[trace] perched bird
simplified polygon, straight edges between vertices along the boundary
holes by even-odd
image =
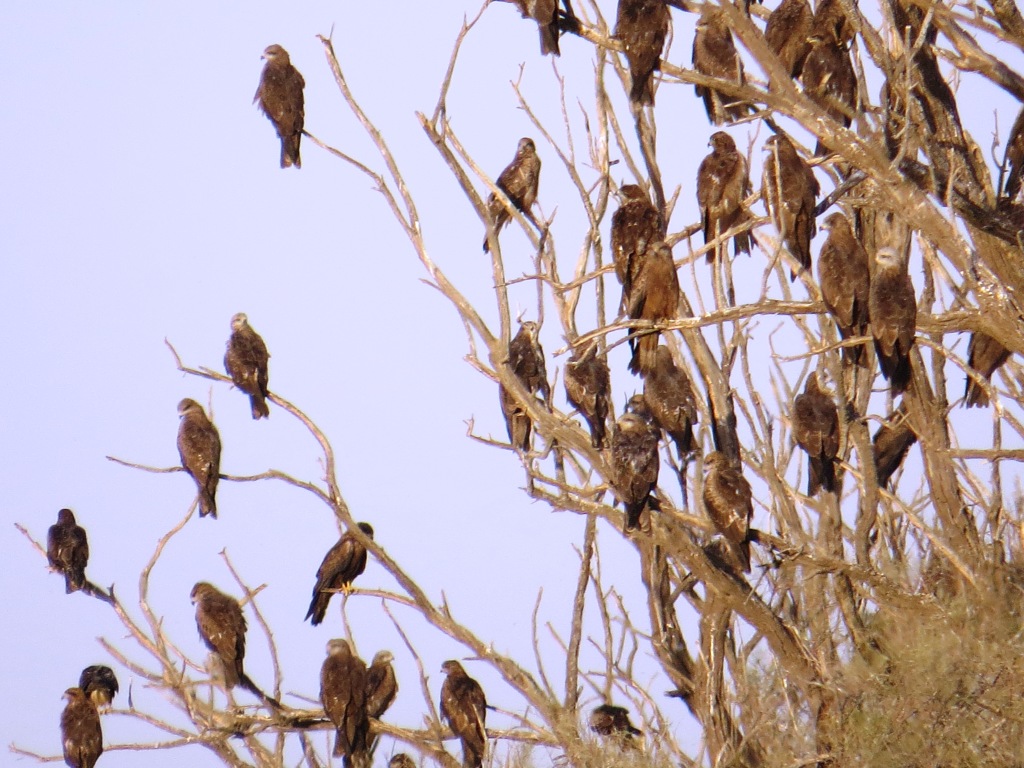
[[[366,704],[369,717],[379,720],[393,702],[397,694],[398,688],[397,680],[392,663],[394,657],[390,651],[383,650],[375,654],[367,674],[367,687]]]
[[[793,434],[797,443],[808,455],[808,495],[814,497],[823,487],[826,492],[835,493],[838,487],[835,471],[835,462],[839,447],[839,420],[837,407],[831,397],[819,387],[817,374],[813,371],[807,376],[804,392],[795,398],[793,414]]]
[[[764,164],[762,195],[767,210],[783,244],[804,269],[809,269],[811,264],[810,244],[816,232],[814,210],[820,187],[811,169],[800,156],[789,138],[781,134],[775,134],[767,139],[764,149],[769,153]],[[791,272],[791,277],[795,280],[795,273]]]
[[[248,688],[251,684],[244,672],[243,665],[247,624],[238,601],[205,582],[197,582],[191,592],[191,601],[196,607],[196,622],[199,635],[205,645],[220,660],[223,670],[225,687],[230,689],[240,684]]]
[[[96,665],[85,668],[80,675],[79,686],[97,708],[110,705],[115,696],[119,690],[119,686],[116,676],[111,668],[103,665]]]
[[[592,446],[597,449],[605,448],[606,422],[610,408],[610,373],[605,355],[599,353],[596,339],[583,348],[577,348],[566,364],[564,375],[564,383],[567,401],[583,415],[588,424],[592,440]]]
[[[332,639],[327,646],[328,654],[321,668],[321,699],[326,715],[336,727],[336,737],[333,756],[342,757],[344,768],[369,768],[370,760],[368,749],[369,722],[367,711],[367,669],[365,663],[354,654],[348,642],[343,639]]]
[[[66,690],[63,697],[68,701],[61,715],[61,726],[63,753],[66,765],[72,768],[93,768],[103,751],[103,742],[100,718],[96,707],[81,688],[73,687]]]
[[[192,399],[184,398],[178,405],[178,412],[181,418],[177,440],[179,454],[185,471],[192,476],[197,486],[199,495],[200,516],[212,515],[216,519],[217,511],[215,498],[219,477],[221,446],[220,437],[217,429],[209,419],[201,405]]]
[[[312,594],[312,598],[305,619],[310,619],[313,626],[319,625],[323,620],[334,590],[347,590],[355,579],[365,570],[367,559],[367,551],[350,532],[346,532],[326,554],[317,572],[317,579]],[[371,525],[361,521],[357,526],[368,538],[373,539],[374,531]]]
[[[805,60],[811,48],[809,38],[811,34],[814,14],[807,0],[783,0],[768,18],[764,32],[765,40],[769,47],[778,57],[784,69],[791,77],[796,78],[800,76]]]
[[[911,428],[908,421],[905,407],[902,403],[901,406],[892,412],[882,423],[872,439],[877,483],[880,488],[885,488],[893,475],[902,464],[911,446],[917,441],[917,437]]]
[[[810,38],[811,47],[803,66],[801,77],[806,95],[833,119],[845,127],[849,127],[858,109],[857,80],[849,52],[844,45],[832,36],[815,34]],[[828,150],[819,139],[815,153],[819,156],[826,154]]]
[[[487,742],[487,736],[485,728],[486,710],[486,701],[484,693],[478,682],[469,676],[458,661],[450,660],[444,662],[441,669],[447,675],[440,692],[440,712],[442,720],[446,721],[455,735],[461,742],[463,753],[463,765],[467,768],[481,768]]]
[[[703,11],[697,24],[692,53],[694,70],[702,75],[730,82],[739,87],[745,86],[745,76],[742,64],[735,47],[725,16],[720,11],[712,9]],[[713,87],[698,85],[694,88],[698,97],[703,99],[708,117],[712,124],[717,125],[737,120],[749,112],[751,106],[738,96],[730,95]]]
[[[416,764],[406,753],[397,753],[392,756],[388,764],[388,768],[416,768]]]
[[[266,61],[255,96],[254,101],[273,124],[281,141],[281,168],[292,166],[301,169],[300,143],[304,125],[304,98],[303,91],[305,84],[303,77],[291,63],[288,52],[279,45],[273,44],[265,49],[262,58]]]
[[[641,736],[643,732],[633,726],[629,718],[629,710],[623,707],[607,704],[602,704],[595,708],[589,716],[589,726],[592,731],[604,737],[615,737],[619,739],[625,744],[631,744],[635,741],[634,737]]]
[[[697,184],[697,198],[701,213],[704,242],[707,244],[732,228],[748,222],[751,218],[743,206],[743,202],[751,190],[747,161],[738,151],[733,138],[722,130],[712,134],[709,144],[713,151],[703,159],[698,169]],[[734,256],[743,252],[750,253],[750,231],[743,231],[733,237]],[[718,255],[726,250],[723,244],[707,252],[707,260],[710,264]]]
[[[645,378],[643,396],[655,425],[666,432],[675,443],[681,460],[694,449],[693,426],[699,420],[691,381],[685,369],[677,366],[668,347],[660,345],[656,351],[655,365]]]
[[[270,416],[266,400],[268,393],[268,361],[270,356],[263,340],[250,326],[246,314],[237,312],[231,319],[232,332],[229,338],[224,359],[225,368],[236,386],[250,396],[251,408],[253,419]]]
[[[537,21],[540,39],[540,48],[542,55],[552,54],[560,56],[559,43],[558,0],[513,0],[524,18],[530,18]]]
[[[650,415],[643,394],[632,398],[626,412],[618,420],[611,438],[611,484],[615,494],[625,507],[624,533],[639,528],[641,515],[657,485],[660,462],[658,454],[659,431],[649,420]]]
[[[77,525],[73,512],[65,508],[58,512],[57,522],[48,529],[47,556],[50,567],[64,575],[67,595],[86,586],[85,568],[89,557],[89,550],[86,532],[81,526]]]
[[[632,319],[658,323],[676,318],[680,294],[679,282],[670,247],[663,241],[659,240],[648,244],[640,263],[635,283],[631,287],[627,315]],[[656,361],[656,351],[659,344],[660,330],[636,330],[630,341],[633,354],[629,366],[630,371],[644,376],[654,368]]]
[[[528,217],[532,218],[531,209],[537,199],[541,162],[532,138],[520,138],[514,160],[501,172],[495,184],[509,199],[515,208]],[[503,200],[492,192],[487,199],[487,213],[489,224],[483,243],[483,252],[489,252],[490,247],[488,239],[491,231],[496,235],[510,221],[510,214]]]
[[[733,465],[726,455],[717,450],[705,457],[705,467],[707,474],[704,480],[703,501],[708,515],[717,530],[726,540],[730,553],[744,572],[750,572],[750,522],[753,511],[751,487],[743,476],[740,468]]]
[[[1002,198],[1008,201],[1014,201],[1020,192],[1024,178],[1024,107],[1022,107],[1011,128],[1005,151],[1003,165],[1006,170],[1006,174],[1002,189]]]
[[[915,291],[907,269],[906,257],[902,256],[889,246],[877,249],[875,257],[876,266],[870,287],[869,304],[870,324],[875,347],[883,377],[889,381],[894,396],[905,391],[911,380],[910,351],[915,341],[917,308]]]
[[[975,332],[971,337],[969,344],[969,355],[968,364],[970,368],[987,382],[991,382],[992,374],[1009,359],[1011,353],[998,341],[992,337],[981,332]],[[966,377],[965,402],[966,407],[987,407],[990,401],[988,393],[973,377]]]
[[[541,394],[546,405],[550,406],[550,387],[547,377],[543,350],[539,341],[539,327],[534,321],[522,322],[520,329],[509,345],[508,365],[527,391],[533,394]],[[504,386],[499,385],[499,398],[506,423],[509,439],[514,448],[524,452],[529,451],[532,423],[526,410]]]
[[[848,44],[855,35],[855,30],[847,18],[839,0],[819,0],[814,15],[812,27],[812,34],[825,38],[831,38],[842,44]],[[854,7],[858,4],[854,2]]]
[[[654,105],[654,90],[653,75],[660,65],[660,59],[668,32],[670,15],[664,0],[619,0],[614,35],[623,45],[629,66],[631,79],[630,100],[637,105]]]
[[[661,215],[651,203],[643,189],[639,185],[630,184],[621,186],[618,195],[622,204],[612,216],[611,231],[611,246],[616,275],[623,288],[621,306],[628,307],[631,288],[635,284],[642,258],[648,244],[663,239],[664,233]]]
[[[834,317],[841,337],[847,339],[867,336],[870,325],[869,305],[870,287],[869,265],[867,253],[855,236],[847,218],[840,213],[832,213],[824,220],[823,227],[829,234],[819,253],[817,269],[824,303]],[[866,365],[866,355],[863,345],[843,348],[844,358],[852,364]]]

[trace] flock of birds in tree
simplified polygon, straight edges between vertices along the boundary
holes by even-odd
[[[605,452],[611,467],[611,489],[625,508],[625,531],[639,530],[643,511],[657,508],[660,432],[668,434],[683,462],[700,448],[693,434],[698,414],[692,381],[656,329],[646,327],[676,320],[681,288],[662,216],[640,184],[625,184],[617,191],[620,206],[611,219],[611,242],[615,274],[622,287],[621,311],[644,327],[631,333],[629,370],[643,378],[643,393],[633,396],[609,433],[610,370],[596,339],[576,348],[564,368],[566,399],[587,421],[593,447]],[[843,360],[850,367],[867,368],[871,359],[863,343],[871,337],[881,372],[895,397],[913,384],[909,355],[916,334],[916,297],[907,269],[908,252],[882,247],[870,258],[845,214],[834,212],[822,222],[829,235],[818,255],[818,285],[843,341]],[[854,33],[837,0],[820,0],[814,11],[807,0],[784,0],[769,16],[763,37],[784,68],[831,117],[848,127],[858,112],[857,82],[848,47]],[[347,768],[369,767],[376,741],[371,721],[384,715],[398,692],[390,651],[380,651],[367,668],[345,639],[330,640],[321,672],[321,701],[337,732],[334,751]],[[790,138],[769,123],[776,133],[767,140],[761,195],[780,242],[794,262],[792,278],[811,269],[820,184]],[[730,238],[734,255],[751,252],[751,215],[744,205],[751,191],[747,162],[730,135],[720,130],[710,137],[711,152],[699,166],[696,191],[709,264],[725,258]],[[688,11],[684,3],[670,0],[619,0],[614,36],[623,47],[631,78],[630,100],[641,107],[655,104],[655,82],[670,24],[669,5]],[[704,458],[703,506],[726,546],[728,568],[750,572],[752,493],[737,460],[715,450]],[[191,590],[199,635],[216,660],[220,682],[228,689],[242,685],[275,711],[284,705],[264,693],[244,672],[246,620],[238,600],[201,581]],[[791,411],[795,441],[809,454],[808,494],[838,493],[839,416],[834,400],[811,371]],[[110,705],[119,686],[110,667],[93,666],[83,670],[78,687],[68,688],[61,723],[65,763],[73,768],[92,768],[103,749],[99,712]],[[301,167],[300,144],[304,126],[304,80],[280,45],[264,50],[265,65],[254,100],[273,124],[281,140],[280,167]],[[179,404],[178,447],[183,467],[196,482],[200,515],[216,518],[221,449],[220,435],[200,404],[186,397]],[[466,767],[481,768],[486,749],[486,700],[482,689],[455,660],[442,665],[441,715],[461,742]],[[487,202],[488,225],[482,249],[489,252],[514,209],[535,223],[531,210],[537,199],[541,162],[533,139],[523,138]],[[268,417],[268,350],[241,312],[233,317],[224,365],[236,386],[249,396],[253,419]],[[364,540],[373,540],[373,527],[361,522],[330,549],[320,566],[306,618],[320,625],[335,591],[347,593],[368,562]],[[722,10],[704,4],[693,44],[693,67],[699,74],[744,85],[744,71]],[[62,509],[48,534],[48,564],[65,577],[66,591],[100,592],[87,581],[88,538],[70,510]],[[526,320],[509,344],[507,363],[525,390],[551,409],[551,392],[537,323]],[[885,486],[916,439],[901,404],[883,422],[873,439],[878,484]],[[976,332],[970,342],[966,406],[988,405],[987,381],[1011,354],[995,339]],[[569,0],[511,0],[540,27],[541,53],[559,55],[559,35],[578,26]],[[532,419],[518,396],[499,385],[499,397],[511,445],[525,454],[531,450]],[[639,735],[624,708],[604,703],[591,712],[589,727],[597,733],[634,747]],[[697,86],[710,121],[717,126],[753,114],[752,105],[709,86]],[[1024,178],[1024,120],[1020,116],[1011,131],[1003,198],[1015,199]],[[401,752],[390,759],[390,768],[413,768],[413,760]],[[819,142],[815,155],[828,153]]]

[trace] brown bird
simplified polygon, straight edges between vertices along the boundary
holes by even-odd
[[[546,368],[543,350],[539,341],[539,328],[534,321],[522,322],[520,329],[509,345],[508,365],[530,394],[542,394],[545,405],[550,406],[550,386],[547,379]],[[526,409],[516,401],[511,393],[499,384],[499,397],[506,423],[509,439],[513,447],[524,452],[529,452],[532,423]]]
[[[892,394],[897,395],[905,391],[911,380],[910,352],[915,340],[917,307],[915,290],[907,270],[906,258],[889,247],[878,248],[875,258],[876,266],[870,287],[869,304],[870,324],[875,347],[883,377],[890,382]]]
[[[1014,201],[1019,194],[1024,178],[1024,107],[1022,107],[1012,126],[1006,146],[1003,165],[1006,170],[1006,176],[1003,184],[1002,195],[1005,200]]]
[[[566,364],[564,375],[564,383],[567,401],[583,415],[588,424],[594,448],[600,449],[605,446],[606,430],[606,422],[610,407],[610,373],[605,355],[599,353],[597,340],[593,340],[583,348],[577,348]]]
[[[486,710],[486,701],[484,693],[479,683],[468,675],[458,661],[450,660],[444,662],[441,669],[447,675],[440,692],[440,712],[442,720],[446,721],[455,735],[461,742],[463,753],[463,765],[467,768],[481,768],[487,742],[487,736],[485,728]]]
[[[89,550],[86,532],[81,526],[77,525],[73,512],[65,508],[58,512],[57,522],[48,529],[47,556],[50,567],[64,575],[67,594],[83,589],[86,584],[85,569],[89,556]]]
[[[808,495],[814,497],[823,487],[826,492],[835,493],[838,487],[835,471],[835,462],[839,447],[839,420],[837,408],[832,398],[819,387],[817,374],[813,371],[807,376],[804,392],[795,398],[793,416],[793,434],[797,443],[808,455]]]
[[[250,396],[252,416],[256,420],[270,415],[266,400],[268,393],[268,361],[270,356],[263,340],[250,326],[245,313],[236,313],[231,320],[232,333],[229,338],[224,359],[225,368],[237,387]]]
[[[717,450],[705,457],[705,467],[707,474],[704,480],[703,501],[707,514],[717,530],[726,540],[730,552],[744,572],[750,573],[750,522],[753,511],[751,487],[742,474],[741,469],[733,464],[726,455]]]
[[[622,203],[612,217],[611,232],[611,249],[617,278],[623,287],[621,306],[628,307],[630,291],[636,280],[642,258],[648,244],[663,239],[664,233],[661,216],[652,204],[640,185],[630,184],[621,186],[618,195]]]
[[[66,690],[63,697],[68,701],[61,715],[61,728],[63,752],[65,763],[72,768],[93,768],[103,751],[103,743],[100,718],[96,707],[81,688],[73,687]]]
[[[803,66],[811,47],[809,40],[811,34],[814,14],[807,0],[783,0],[780,4],[769,16],[764,32],[765,40],[769,47],[779,58],[783,68],[791,77],[796,78],[800,76]]]
[[[354,654],[348,642],[343,639],[332,639],[327,646],[328,654],[321,668],[321,699],[326,715],[336,727],[336,738],[333,753],[334,757],[342,757],[344,768],[369,768],[371,758],[368,749],[369,722],[367,711],[367,669],[365,663]]]
[[[217,516],[215,496],[219,479],[221,444],[218,430],[209,419],[201,405],[192,399],[184,398],[178,405],[178,412],[181,418],[177,440],[179,454],[185,471],[192,476],[198,488],[200,512],[201,517],[208,515]]]
[[[119,690],[119,685],[116,677],[112,669],[103,665],[96,665],[85,668],[80,675],[79,686],[97,708],[109,706]]]
[[[696,403],[690,379],[685,369],[676,366],[669,348],[661,344],[657,349],[655,366],[644,379],[643,397],[656,426],[665,431],[674,442],[681,460],[694,449],[693,425],[698,421]]]
[[[819,190],[819,185],[811,169],[800,156],[789,138],[781,134],[775,134],[767,139],[764,149],[769,153],[764,164],[762,195],[767,210],[783,244],[804,269],[809,269],[811,264],[810,244],[816,232],[814,210]],[[791,278],[795,280],[795,273],[791,272]]]
[[[331,598],[336,590],[348,591],[352,583],[365,569],[367,561],[367,551],[351,532],[346,532],[326,554],[317,572],[317,579],[312,594],[312,598],[305,619],[310,619],[313,626],[319,625],[323,620]],[[374,531],[371,525],[361,521],[357,527],[370,539],[374,539]]]
[[[390,760],[388,764],[388,768],[417,768],[415,763],[406,753],[396,753]]]
[[[676,319],[680,293],[679,281],[670,247],[663,240],[649,243],[640,261],[635,282],[630,289],[630,302],[626,309],[628,318],[656,323]],[[656,363],[656,351],[659,344],[660,330],[636,330],[629,341],[633,352],[629,367],[630,371],[644,376],[652,370]]]
[[[696,26],[692,57],[694,70],[702,75],[730,82],[740,87],[745,86],[745,77],[742,63],[737,52],[724,14],[717,10],[705,10]],[[730,95],[716,88],[696,85],[696,96],[703,98],[708,118],[715,126],[739,119],[750,111],[750,105],[740,97]]]
[[[262,58],[266,61],[254,99],[268,119],[273,123],[281,142],[281,168],[292,166],[301,169],[300,143],[304,125],[304,98],[303,91],[305,84],[303,77],[291,63],[288,52],[279,45],[273,44],[265,49]]]
[[[908,421],[905,406],[901,403],[900,407],[893,411],[879,427],[872,439],[877,483],[880,488],[885,488],[896,471],[902,464],[911,446],[917,441],[917,437],[911,428]]]
[[[366,705],[369,718],[380,719],[393,702],[397,695],[398,689],[397,679],[392,664],[394,657],[390,651],[382,650],[375,655],[367,672],[367,684]]]
[[[643,395],[636,395],[631,399],[626,411],[618,420],[611,438],[610,454],[611,484],[615,494],[625,507],[624,533],[639,528],[641,514],[647,506],[651,495],[656,489],[660,464],[658,453],[659,432],[650,420],[650,414]]]
[[[559,43],[558,0],[513,0],[524,18],[530,18],[536,21],[538,25],[540,40],[540,47],[542,55],[552,54],[560,56]]]
[[[806,95],[833,119],[845,127],[849,127],[858,110],[857,80],[848,49],[834,37],[814,34],[811,38],[811,49],[804,62],[801,77]],[[816,155],[821,156],[829,151],[819,139],[816,149]]]
[[[989,384],[993,373],[1009,359],[1011,353],[1000,342],[988,335],[981,332],[975,332],[971,337],[969,344],[969,355],[968,366]],[[988,407],[990,400],[989,396],[984,387],[972,377],[966,377],[965,402],[966,407]]]
[[[635,745],[635,737],[642,736],[642,731],[634,727],[629,718],[629,710],[623,707],[607,704],[602,704],[594,709],[589,716],[589,726],[592,731],[604,737],[614,737],[620,740],[625,745]]]
[[[520,138],[514,160],[501,172],[495,184],[509,199],[514,207],[532,220],[531,210],[537,198],[541,165],[533,140],[529,138]],[[495,237],[510,219],[510,214],[504,201],[492,192],[487,199],[487,213],[489,224],[483,243],[483,252],[489,252],[490,247],[488,238],[493,229]]]
[[[826,38],[831,38],[843,44],[849,43],[855,35],[855,30],[847,18],[839,0],[820,0],[817,5],[813,21],[813,34]]]
[[[703,159],[698,169],[697,184],[697,198],[700,209],[704,240],[706,245],[732,228],[747,223],[751,218],[742,205],[751,190],[747,161],[738,151],[734,140],[725,132],[720,131],[712,135],[709,143],[713,152]],[[733,237],[734,256],[743,252],[750,253],[750,231],[743,231]],[[707,260],[710,264],[718,255],[726,250],[723,244],[707,252]]]
[[[845,339],[867,336],[870,325],[869,306],[870,284],[868,255],[855,236],[847,218],[840,213],[832,213],[825,220],[822,227],[830,233],[820,251],[817,266],[820,286],[825,304],[834,317],[841,337]],[[853,364],[867,365],[864,345],[843,348],[844,359]]]
[[[619,0],[614,37],[622,42],[630,69],[631,83],[630,100],[640,106],[654,104],[654,72],[659,69],[661,56],[669,27],[670,15],[664,0]]]
[[[254,687],[244,672],[243,665],[247,624],[238,601],[205,582],[197,582],[191,592],[191,601],[196,607],[196,622],[199,635],[205,645],[220,660],[223,671],[225,688],[230,689],[238,685],[248,688]]]

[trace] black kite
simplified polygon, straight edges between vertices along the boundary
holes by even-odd
[[[86,586],[85,570],[89,556],[89,550],[86,532],[81,526],[77,525],[73,512],[65,508],[58,512],[57,522],[48,529],[47,556],[50,567],[64,575],[67,595]]]
[[[367,551],[351,532],[346,532],[326,554],[317,572],[317,577],[309,607],[305,618],[310,619],[313,626],[319,625],[323,620],[331,598],[335,590],[347,591],[356,577],[364,572],[367,561]],[[368,538],[373,539],[374,531],[371,525],[361,521],[357,526]]]
[[[192,476],[198,488],[200,516],[212,515],[215,519],[217,515],[215,496],[219,479],[221,444],[218,431],[209,419],[201,405],[192,399],[184,398],[178,405],[178,412],[181,418],[177,440],[178,449],[182,464],[187,473]]]
[[[303,91],[305,84],[303,77],[291,63],[288,52],[278,44],[266,47],[262,58],[266,61],[255,96],[254,101],[273,124],[281,141],[280,168],[292,167],[301,168],[300,143],[304,125],[304,100]]]
[[[460,739],[463,751],[463,765],[467,768],[481,768],[487,744],[487,734],[485,729],[486,709],[486,699],[480,684],[468,675],[458,661],[449,660],[444,662],[441,669],[447,675],[440,692],[440,710],[441,718],[448,723],[456,737]]]
[[[270,415],[266,400],[268,396],[268,363],[270,355],[262,338],[249,326],[246,313],[236,313],[231,320],[232,333],[229,338],[224,359],[225,368],[237,387],[250,396],[252,417],[257,420]]]
[[[495,184],[509,199],[517,210],[532,219],[531,209],[537,199],[541,162],[532,138],[520,138],[514,160],[501,172]],[[485,253],[490,251],[489,234],[493,230],[495,237],[510,219],[510,214],[503,201],[493,191],[487,199],[487,215],[490,225],[483,241],[483,249]]]

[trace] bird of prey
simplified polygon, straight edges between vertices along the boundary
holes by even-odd
[[[291,63],[288,52],[279,45],[273,44],[265,49],[262,58],[266,61],[254,99],[261,110],[274,125],[281,142],[281,168],[292,166],[301,169],[300,142],[304,125],[304,100],[303,91],[305,84],[303,77]]]
[[[228,341],[224,361],[225,368],[236,386],[250,396],[252,416],[256,420],[270,415],[266,400],[268,393],[268,361],[270,356],[263,340],[250,326],[246,314],[237,312],[231,319],[232,332]]]
[[[487,736],[485,728],[486,710],[486,701],[484,693],[478,682],[469,676],[458,661],[450,660],[444,662],[441,669],[447,675],[440,692],[440,712],[442,720],[446,721],[455,735],[461,742],[463,753],[463,764],[465,768],[481,768],[487,742]]]
[[[907,269],[906,255],[902,256],[890,247],[880,247],[875,256],[876,267],[871,281],[869,299],[870,324],[880,368],[884,378],[890,382],[892,394],[897,395],[905,391],[911,380],[910,352],[915,340],[917,308],[915,291]]]
[[[638,395],[631,399],[626,411],[617,422],[611,438],[611,484],[615,494],[625,507],[624,533],[639,528],[641,514],[647,506],[650,495],[656,489],[660,464],[658,454],[659,431],[649,420],[650,414],[643,395]]]
[[[631,288],[635,282],[644,253],[648,244],[663,239],[664,234],[661,216],[657,210],[651,203],[643,189],[639,185],[629,184],[621,187],[618,193],[621,204],[612,217],[611,232],[611,246],[616,275],[623,288],[621,306],[628,307]]]
[[[86,586],[85,568],[89,557],[88,541],[85,530],[77,524],[73,512],[65,508],[58,512],[57,522],[48,529],[47,556],[50,567],[64,575],[67,595]]]
[[[751,487],[743,476],[740,468],[734,465],[724,453],[714,451],[704,458],[707,474],[704,480],[703,502],[708,515],[718,532],[723,536],[734,559],[744,572],[750,572],[750,535],[749,526],[753,511]]]
[[[191,601],[196,607],[196,622],[199,635],[205,645],[220,660],[223,671],[225,687],[230,689],[240,684],[248,688],[251,684],[243,670],[247,624],[238,601],[205,582],[197,582],[191,592]]]
[[[824,220],[823,227],[829,234],[819,253],[817,268],[820,286],[825,304],[834,317],[841,337],[846,339],[866,336],[870,325],[869,310],[870,281],[868,255],[857,239],[847,218],[840,213],[832,213]],[[853,364],[867,365],[864,345],[843,348],[844,359]]]
[[[911,446],[917,441],[917,437],[911,428],[908,421],[905,407],[903,404],[892,412],[882,423],[872,439],[877,485],[884,489],[888,484],[891,477],[902,464]]]
[[[367,671],[366,708],[369,718],[380,719],[393,702],[397,694],[398,688],[397,680],[392,663],[394,657],[390,651],[383,650],[376,653]]]
[[[343,757],[344,768],[369,768],[370,760],[368,749],[369,722],[367,712],[367,669],[365,663],[354,654],[348,642],[343,639],[332,639],[327,646],[328,654],[321,668],[321,699],[326,715],[336,727],[336,738],[333,753],[335,757]]]
[[[764,32],[765,40],[769,47],[779,58],[784,70],[793,78],[799,77],[810,48],[809,38],[811,34],[814,15],[807,0],[783,0],[768,18]]]
[[[97,707],[109,706],[119,690],[119,684],[112,669],[103,665],[96,665],[85,668],[80,675],[79,686]]]
[[[631,286],[627,314],[632,319],[658,323],[676,318],[680,292],[678,277],[670,248],[664,241],[658,240],[648,244],[640,263],[635,283]],[[628,368],[633,372],[645,376],[653,369],[656,363],[656,354],[661,331],[651,330],[636,330],[630,341],[633,354]]]
[[[698,169],[697,184],[697,198],[700,209],[704,240],[706,245],[725,232],[751,220],[742,203],[751,190],[747,161],[738,151],[733,138],[722,130],[712,134],[709,144],[713,151],[703,159]],[[734,255],[744,252],[750,253],[750,231],[744,231],[733,236]],[[727,251],[723,244],[707,252],[707,260],[709,264],[721,253]]]
[[[61,715],[61,728],[63,752],[65,763],[72,768],[93,768],[103,751],[103,743],[100,718],[96,707],[81,688],[73,687],[66,690],[63,697],[68,701]]]
[[[618,738],[624,745],[630,745],[635,743],[635,737],[642,736],[642,731],[634,727],[630,721],[628,709],[610,704],[602,704],[594,709],[589,716],[589,726],[591,730],[601,736]]]
[[[848,128],[858,108],[857,80],[849,52],[843,44],[830,35],[813,34],[810,39],[811,47],[803,66],[801,77],[806,95],[834,120]],[[827,154],[827,149],[819,139],[816,149],[816,156]]]
[[[596,339],[582,348],[577,348],[566,364],[564,375],[564,384],[567,398],[570,404],[582,414],[588,423],[593,447],[600,450],[605,446],[606,422],[610,407],[610,374],[605,355],[599,353]]]
[[[839,420],[837,408],[832,398],[820,388],[817,375],[813,370],[807,377],[804,392],[795,398],[793,416],[793,432],[796,442],[808,455],[808,495],[814,497],[823,487],[826,492],[835,493],[838,487],[835,472],[835,462],[839,447]]]
[[[762,195],[767,210],[783,244],[804,269],[810,268],[811,262],[810,244],[816,232],[814,210],[819,190],[819,185],[811,169],[800,156],[789,138],[781,134],[775,134],[767,139],[764,149],[769,153],[764,164]],[[795,280],[795,272],[790,275]]]
[[[534,321],[522,322],[520,329],[509,345],[508,365],[527,391],[533,394],[542,394],[545,405],[550,406],[551,398],[550,388],[547,378],[544,353],[539,341],[539,327]],[[525,407],[518,403],[512,393],[499,384],[499,397],[507,428],[509,439],[514,448],[524,452],[529,452],[532,423]]]
[[[850,42],[855,35],[855,30],[847,18],[839,0],[820,0],[814,14],[812,28],[812,34],[825,38],[831,38],[844,45]],[[852,4],[856,7],[856,1]]]
[[[643,396],[655,424],[669,435],[674,442],[681,460],[694,449],[693,425],[699,420],[691,381],[685,369],[677,366],[668,347],[661,345],[657,348],[655,365],[645,378]]]
[[[558,0],[513,0],[524,18],[531,18],[537,22],[540,39],[540,47],[542,55],[552,54],[560,56],[559,43]]]
[[[630,100],[637,105],[654,105],[653,73],[660,67],[660,59],[668,32],[670,15],[664,0],[619,0],[614,35],[623,45],[629,66],[631,79]]]
[[[1011,353],[1000,342],[988,335],[981,332],[976,332],[970,337],[968,366],[987,382],[991,381],[992,374],[1009,359]],[[966,380],[965,403],[966,407],[987,407],[990,401],[988,393],[974,378],[968,376]]]
[[[416,764],[406,753],[398,753],[393,755],[388,764],[388,768],[416,768]]]
[[[1024,107],[1018,114],[1012,126],[1006,146],[1003,165],[1006,170],[1006,175],[1002,191],[1002,196],[1005,200],[1012,201],[1019,195],[1024,177]]]
[[[501,173],[495,184],[509,199],[514,207],[528,217],[532,218],[531,209],[537,198],[541,164],[533,139],[526,137],[520,139],[514,159]],[[483,252],[489,252],[490,248],[488,239],[491,231],[496,235],[510,221],[510,214],[504,201],[493,192],[488,196],[487,205],[488,228],[483,241]]]
[[[367,561],[367,551],[363,545],[359,543],[351,532],[346,532],[326,554],[317,572],[317,579],[312,594],[311,601],[305,619],[311,619],[312,625],[317,626],[323,621],[329,602],[335,590],[347,590],[357,576],[364,572]],[[375,535],[371,525],[361,521],[357,526],[371,541]]]
[[[697,23],[693,46],[693,69],[702,75],[730,82],[739,87],[745,86],[745,77],[742,64],[737,52],[724,14],[717,10],[705,10]],[[703,99],[708,118],[715,126],[734,121],[748,113],[750,105],[738,96],[730,95],[713,87],[698,85],[694,88],[697,96]]]
[[[184,398],[178,405],[180,420],[177,442],[180,457],[185,471],[192,476],[197,486],[199,495],[200,516],[212,515],[215,519],[217,515],[215,496],[219,479],[221,444],[219,432],[209,419],[201,405],[192,399]]]

